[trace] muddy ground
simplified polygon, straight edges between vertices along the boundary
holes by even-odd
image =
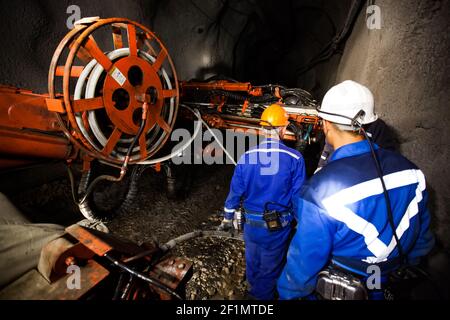
[[[228,192],[229,182],[233,172],[233,166],[188,166],[177,168],[175,173],[179,178],[177,185],[177,196],[173,199],[167,197],[165,176],[150,169],[140,178],[138,195],[126,212],[114,217],[107,225],[111,232],[139,244],[152,241],[162,244],[173,238],[195,230],[213,230],[220,224],[223,204]],[[235,239],[213,238],[197,238],[181,244],[172,250],[171,254],[189,259],[194,263],[194,274],[187,286],[187,299],[235,299],[244,297],[246,289],[244,251],[243,242]],[[69,179],[62,179],[13,194],[7,194],[13,203],[34,222],[55,223],[65,225],[69,225],[83,219],[72,199]],[[100,207],[107,208],[109,203],[121,195],[122,190],[126,190],[127,181],[116,185],[106,184],[99,185],[93,197]]]

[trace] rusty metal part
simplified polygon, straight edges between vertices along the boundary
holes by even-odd
[[[78,225],[72,225],[65,230],[84,246],[99,256],[108,258],[120,267],[127,268],[124,263],[133,261],[150,256],[157,252],[155,248],[144,247],[140,247],[130,242],[119,239],[111,235],[94,230],[85,228]],[[176,258],[176,265],[166,260],[160,262],[153,266],[149,273],[148,281],[154,282],[149,284],[154,291],[158,292],[162,299],[171,299],[172,295],[166,290],[161,289],[165,286],[174,292],[179,291],[181,286],[185,284],[187,280],[192,274],[192,263],[182,259]],[[125,256],[123,262],[117,261],[109,254],[113,251],[119,253]],[[60,259],[66,261],[67,254]],[[141,277],[140,273],[135,274]]]
[[[261,122],[257,119],[221,114],[222,115],[214,114],[206,114],[202,117],[211,127],[221,129],[226,129],[238,133],[255,135],[264,136],[264,132],[258,123]],[[284,136],[283,139],[287,141],[294,141],[296,140],[295,136],[291,133],[287,132]]]
[[[193,263],[185,259],[179,258],[170,257],[155,265],[149,273],[152,277],[159,280],[160,282],[174,291],[179,292],[183,291],[186,284],[192,275],[193,271]],[[153,288],[160,296],[161,300],[169,300],[173,298],[165,292],[158,288]]]
[[[139,125],[136,121],[135,115],[143,105],[136,97],[145,94],[153,96],[150,105],[145,132],[149,132],[156,126],[162,129],[161,137],[155,145],[149,146],[145,136],[140,139],[137,155],[129,161],[133,163],[147,159],[157,152],[167,140],[175,122],[178,106],[178,84],[175,70],[173,64],[166,48],[153,33],[142,25],[127,19],[112,18],[110,19],[96,19],[85,24],[78,25],[78,29],[71,31],[62,41],[55,52],[49,72],[49,86],[50,98],[48,102],[49,108],[56,110],[62,107],[68,122],[59,115],[61,125],[68,136],[74,144],[79,146],[92,157],[111,163],[122,163],[123,159],[116,154],[119,142],[123,140],[128,135],[136,135]],[[74,100],[70,85],[70,79],[81,75],[83,68],[93,59],[102,66],[106,74],[103,84],[102,95],[91,98]],[[85,114],[104,108],[112,127],[112,131],[105,144],[101,148],[93,142],[94,134],[86,132],[92,128],[82,128],[76,118],[78,114]],[[111,60],[108,55],[104,53],[99,44],[94,38],[94,34],[98,29],[111,28],[112,38],[115,49],[122,50],[124,46],[121,33],[125,32],[128,38],[129,55],[117,60]],[[171,87],[167,87],[161,79],[163,64],[167,65],[171,73]],[[174,102],[173,109],[173,116],[169,119],[164,119],[162,114],[163,108],[172,98]],[[63,91],[63,99],[56,94],[57,83],[61,86]],[[64,66],[60,65],[60,58],[65,50],[67,56]],[[150,62],[143,58],[142,54],[153,55]],[[74,65],[76,58],[86,65]]]
[[[78,261],[85,261],[94,257],[94,253],[81,243],[74,243],[63,237],[61,237],[50,242],[42,249],[38,266],[38,270],[45,279],[50,283],[54,282],[66,275],[68,265],[77,264]]]

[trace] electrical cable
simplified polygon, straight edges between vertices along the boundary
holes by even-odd
[[[388,218],[388,221],[393,232],[400,258],[400,267],[407,263],[406,257],[398,237],[393,216],[389,194],[386,187],[381,166],[377,156],[370,138],[361,124],[360,130],[364,135],[369,145],[371,152],[372,156],[374,160],[377,172],[382,185],[386,206]]]
[[[148,276],[141,273],[130,268],[116,259],[109,255],[109,253],[107,253],[103,256],[106,258],[110,261],[115,265],[134,276],[151,284],[155,286],[179,300],[183,300],[180,295],[157,280],[152,278],[151,276]]]
[[[67,166],[67,170],[69,177],[71,188],[72,196],[74,203],[79,206],[86,206],[86,201],[87,199],[94,189],[94,188],[99,182],[104,180],[109,181],[116,182],[121,181],[124,177],[116,177],[108,175],[103,175],[98,177],[91,183],[87,189],[83,188],[83,197],[78,201],[75,190],[75,183],[72,170],[71,170],[70,166]],[[193,141],[201,130],[202,122],[199,121],[197,126],[195,129],[194,134],[189,141],[177,150],[173,152],[167,156],[161,158],[150,160],[140,162],[139,165],[150,165],[166,161],[178,155],[186,149]],[[139,129],[137,134],[129,148],[127,154],[129,155],[134,146],[137,142],[145,127],[145,123],[146,122],[142,121]],[[182,105],[182,107],[186,108],[190,111],[199,119],[201,119],[201,113],[197,110],[195,111],[190,108],[186,106]],[[124,161],[124,165],[120,166],[121,172],[124,176],[125,174],[127,166]],[[87,213],[83,213],[84,216],[90,220],[96,219]],[[143,106],[143,117],[146,116],[145,109]],[[127,158],[125,156],[125,161]]]

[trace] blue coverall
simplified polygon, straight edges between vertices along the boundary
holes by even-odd
[[[276,281],[283,267],[291,230],[292,215],[286,207],[296,206],[292,202],[293,197],[298,194],[305,179],[305,167],[302,155],[297,151],[288,147],[278,140],[266,139],[262,143],[246,152],[240,159],[235,169],[230,187],[230,191],[225,203],[225,211],[224,215],[226,219],[232,219],[235,211],[243,201],[246,223],[244,229],[246,268],[247,280],[250,286],[249,294],[256,299],[265,300],[273,299],[276,291]],[[269,231],[266,227],[262,217],[267,202],[274,202],[278,204],[268,205],[268,209],[283,212],[281,220],[284,227],[278,231]]]
[[[386,204],[381,183],[369,147],[368,141],[362,141],[343,146],[334,152],[328,164],[308,181],[301,189],[297,211],[298,226],[288,251],[286,264],[277,283],[278,291],[281,299],[294,299],[309,296],[315,289],[318,273],[332,261],[342,268],[367,277],[367,267],[371,264],[389,263],[398,258],[399,254],[387,216]],[[427,197],[425,177],[422,172],[411,162],[397,153],[380,148],[375,143],[374,147],[382,167],[385,182],[389,195],[398,237],[410,263],[414,264],[431,250],[434,244],[434,237],[429,229],[430,217],[427,207]]]

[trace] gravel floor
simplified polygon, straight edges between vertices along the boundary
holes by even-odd
[[[112,233],[140,244],[144,242],[155,241],[161,244],[181,235],[196,230],[213,230],[220,224],[223,204],[227,194],[230,180],[233,172],[233,166],[188,166],[177,168],[176,174],[180,177],[178,187],[179,191],[177,199],[168,199],[165,189],[165,180],[163,174],[148,170],[140,179],[138,196],[127,212],[116,217],[106,225]],[[197,238],[181,244],[172,250],[173,255],[187,258],[194,263],[194,274],[187,286],[187,299],[238,299],[243,297],[246,289],[245,276],[245,266],[243,242],[233,239],[217,238]],[[9,196],[13,203],[34,222],[56,223],[64,225],[69,225],[83,218],[72,201],[69,181],[65,179],[53,182]],[[126,183],[100,186],[94,196],[98,202],[111,201],[120,194]]]

